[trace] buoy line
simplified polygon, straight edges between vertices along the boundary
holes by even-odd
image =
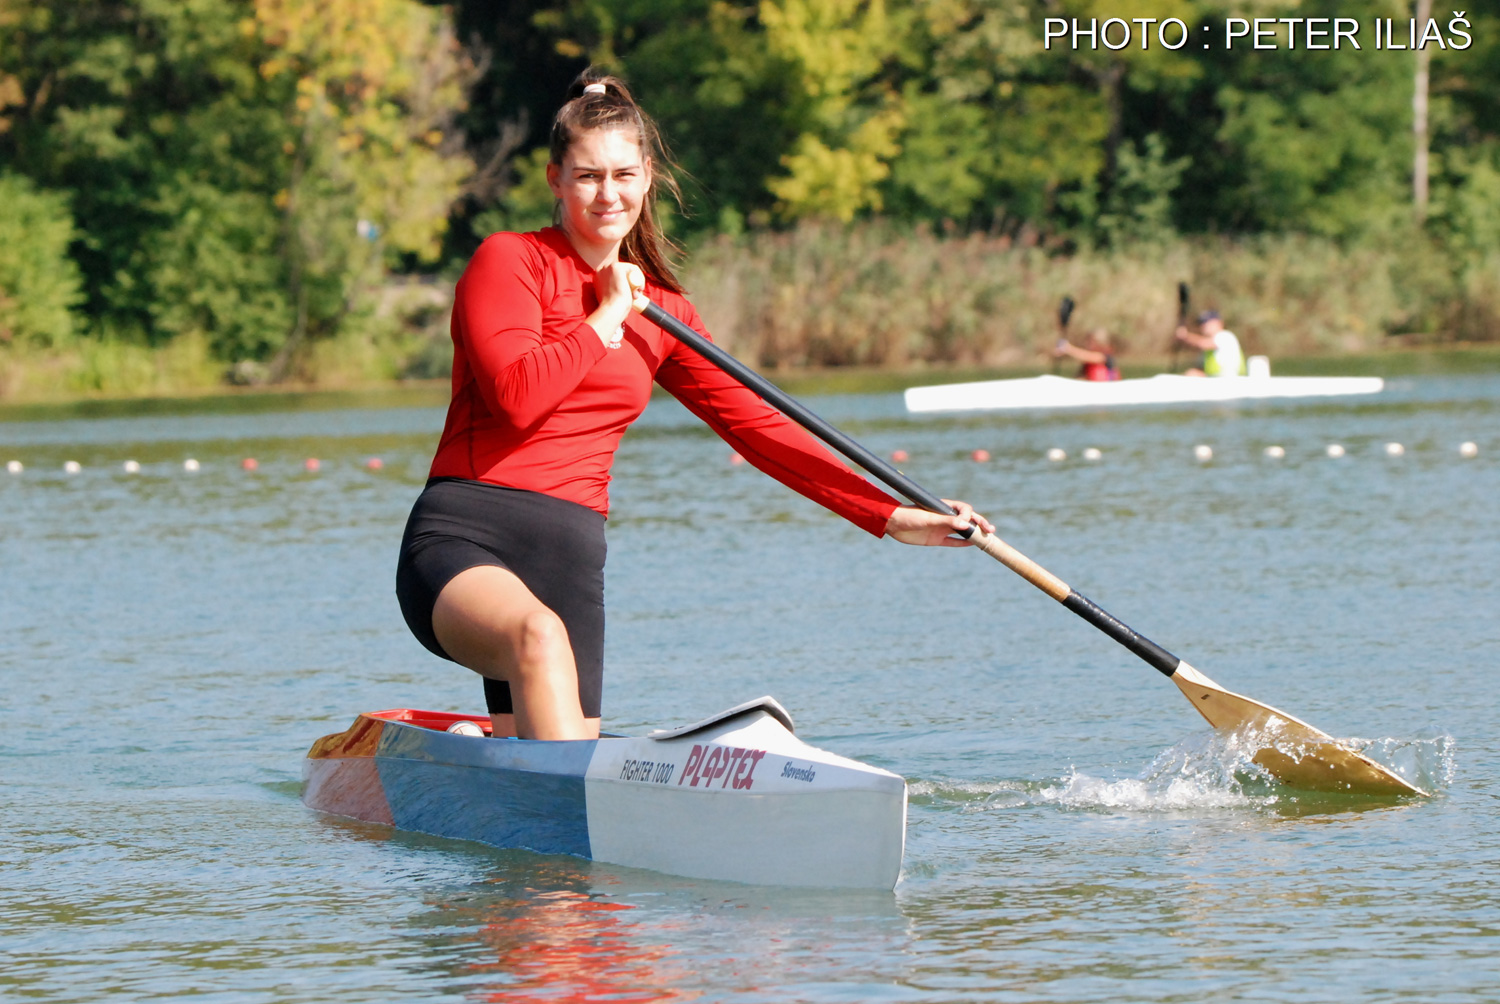
[[[1205,465],[1219,455],[1211,444],[1199,443],[1192,448],[1193,459]],[[1385,456],[1395,458],[1407,456],[1408,449],[1405,444],[1393,440],[1382,443],[1378,448]],[[1341,459],[1350,456],[1347,446],[1334,442],[1326,444],[1321,452],[1327,459]],[[1259,451],[1262,457],[1273,460],[1282,460],[1290,455],[1282,444],[1268,444]],[[1457,446],[1456,452],[1460,458],[1471,459],[1479,457],[1480,447],[1475,441],[1464,441]],[[1050,447],[1042,455],[1048,463],[1061,463],[1068,459],[1069,453],[1061,447]],[[369,456],[359,463],[368,472],[381,472],[386,464],[380,456]],[[992,460],[992,453],[983,447],[968,451],[967,458],[974,463],[986,463]],[[1104,460],[1104,450],[1091,446],[1079,451],[1083,460],[1094,463]],[[307,457],[300,464],[303,473],[319,473],[325,462],[315,457]],[[142,474],[144,467],[134,458],[122,461],[119,470],[128,475]],[[27,465],[19,458],[6,461],[5,471],[15,477],[26,472]],[[77,460],[67,459],[61,465],[62,471],[69,476],[83,473],[84,465]],[[238,466],[248,474],[260,471],[260,462],[253,456],[240,459]],[[204,468],[198,459],[190,457],[180,462],[183,472],[196,473]],[[889,452],[890,460],[904,464],[912,459],[909,450],[897,448]],[[733,452],[729,456],[729,464],[737,466],[747,462],[740,454]]]

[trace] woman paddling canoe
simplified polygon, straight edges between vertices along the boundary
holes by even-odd
[[[605,523],[610,465],[625,428],[645,409],[654,379],[759,469],[871,533],[911,544],[965,546],[954,533],[975,523],[992,533],[992,524],[958,501],[955,515],[940,515],[902,504],[857,475],[791,421],[631,310],[642,293],[701,333],[704,327],[671,270],[652,209],[658,187],[673,188],[654,126],[618,79],[589,70],[573,82],[552,126],[548,181],[556,198],[555,225],[530,234],[495,233],[480,246],[457,285],[453,315],[453,397],[427,485],[411,511],[398,561],[397,592],[406,622],[425,647],[482,675],[495,734],[541,739],[586,739],[598,736],[603,672]]]

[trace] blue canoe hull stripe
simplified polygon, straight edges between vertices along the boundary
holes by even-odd
[[[375,757],[395,827],[497,845],[591,858],[584,778],[596,744],[592,742],[478,743],[467,737],[387,722]]]
[[[517,847],[544,853],[562,853],[591,858],[584,777],[522,772],[500,772],[407,760],[380,758],[377,763],[396,827],[444,836],[480,841],[502,847]]]

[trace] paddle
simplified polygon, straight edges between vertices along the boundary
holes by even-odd
[[[1185,327],[1187,318],[1190,295],[1189,287],[1186,282],[1178,282],[1179,313],[1178,318],[1178,327]],[[1177,338],[1175,329],[1172,340],[1171,372],[1177,373],[1179,353],[1182,342]]]
[[[1075,301],[1069,296],[1064,296],[1060,302],[1058,313],[1059,336],[1055,344],[1055,349],[1061,349],[1067,342],[1067,331],[1070,319],[1075,307]],[[1052,371],[1055,376],[1059,368],[1060,357],[1054,353]]]
[[[1388,794],[1426,794],[1388,769],[1293,716],[1224,689],[1172,653],[1139,634],[1072,589],[1066,583],[994,535],[973,527],[965,535],[978,547],[1171,679],[1216,730],[1263,729],[1269,741],[1294,751],[1269,745],[1259,750],[1252,759],[1284,783],[1312,790]],[[640,296],[635,303],[642,315],[774,406],[818,438],[921,507],[936,513],[953,513],[951,507],[738,360],[651,301]]]

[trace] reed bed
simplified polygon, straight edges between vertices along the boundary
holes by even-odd
[[[1251,353],[1297,356],[1377,350],[1390,334],[1423,330],[1434,316],[1472,338],[1500,335],[1500,267],[1474,271],[1463,295],[1448,302],[1405,272],[1412,255],[1370,246],[1346,248],[1326,240],[1294,236],[1247,239],[1209,238],[1110,250],[1084,250],[1064,255],[989,235],[952,236],[867,224],[853,227],[805,226],[789,232],[715,238],[694,249],[685,277],[694,301],[721,343],[764,368],[784,370],[823,367],[1015,366],[1035,362],[1056,341],[1058,303],[1066,295],[1078,302],[1069,331],[1076,336],[1099,326],[1111,331],[1123,355],[1159,359],[1169,352],[1178,319],[1178,282],[1190,284],[1192,312],[1217,308]]]

